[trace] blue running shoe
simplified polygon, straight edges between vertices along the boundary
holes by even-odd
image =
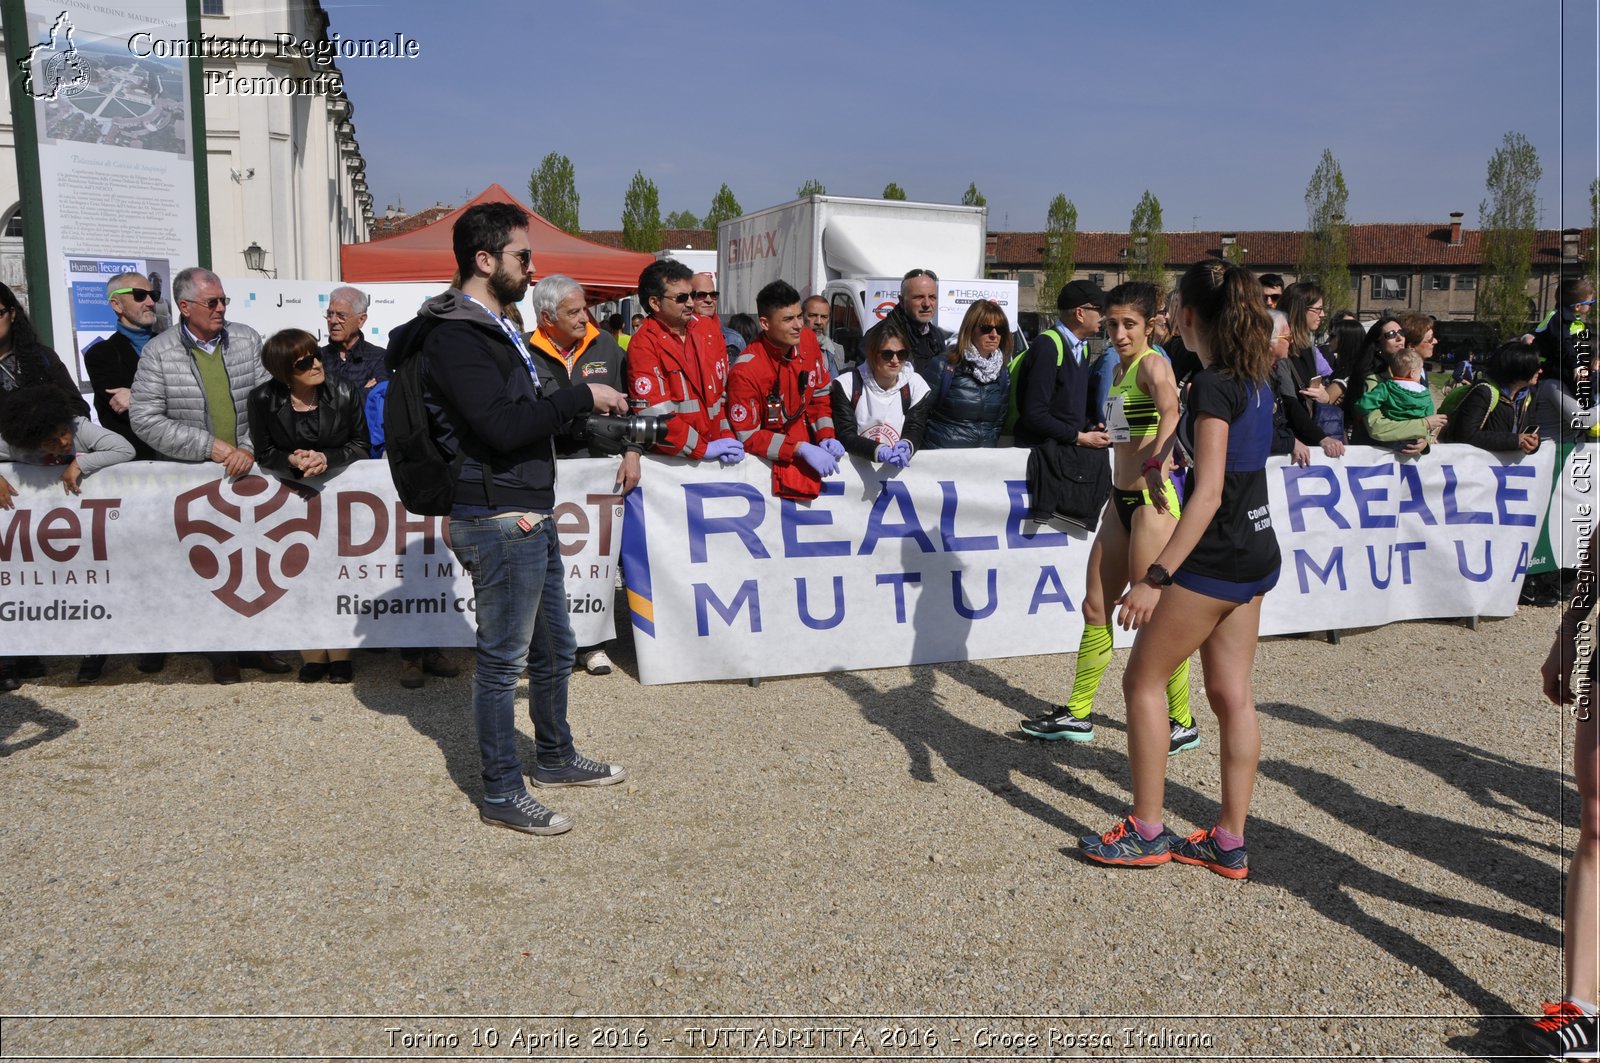
[[[1135,867],[1149,867],[1167,863],[1171,858],[1170,846],[1179,839],[1166,829],[1155,839],[1147,841],[1140,836],[1129,815],[1108,832],[1099,836],[1086,836],[1080,839],[1080,849],[1088,859],[1098,864]]]
[[[1172,845],[1171,857],[1179,862],[1205,867],[1217,874],[1231,879],[1240,880],[1248,876],[1247,850],[1242,846],[1231,851],[1219,848],[1213,836],[1215,828],[1211,830],[1199,830]]]

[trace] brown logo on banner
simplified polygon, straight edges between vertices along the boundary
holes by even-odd
[[[285,484],[252,474],[234,481],[214,480],[176,496],[174,511],[174,527],[193,571],[212,586],[212,594],[236,613],[252,618],[271,607],[287,593],[287,583],[306,571],[321,524],[321,499],[314,495],[306,498]]]

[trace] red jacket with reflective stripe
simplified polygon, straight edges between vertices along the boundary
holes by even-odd
[[[776,463],[792,463],[799,443],[816,443],[834,437],[831,400],[831,379],[815,333],[803,329],[798,346],[782,353],[763,336],[752,342],[736,361],[729,386],[729,423],[743,442],[747,453],[761,456]],[[784,409],[776,426],[766,418],[768,398],[776,393]],[[807,380],[803,392],[800,384],[802,372]]]
[[[658,452],[695,459],[703,458],[708,441],[734,435],[727,420],[724,399],[728,376],[727,348],[718,325],[705,318],[692,318],[682,341],[651,317],[636,331],[627,349],[630,407],[635,414],[658,415],[671,412],[676,415],[668,424],[666,441],[653,449]]]

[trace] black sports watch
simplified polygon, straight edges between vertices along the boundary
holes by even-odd
[[[1173,583],[1173,576],[1167,569],[1159,564],[1152,563],[1147,570],[1145,579],[1157,588],[1169,586]]]

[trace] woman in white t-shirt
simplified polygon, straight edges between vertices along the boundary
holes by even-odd
[[[911,341],[897,321],[889,317],[869,335],[866,362],[835,377],[832,392],[834,434],[850,454],[869,460],[905,468],[921,445],[932,401],[931,387],[911,366]]]

